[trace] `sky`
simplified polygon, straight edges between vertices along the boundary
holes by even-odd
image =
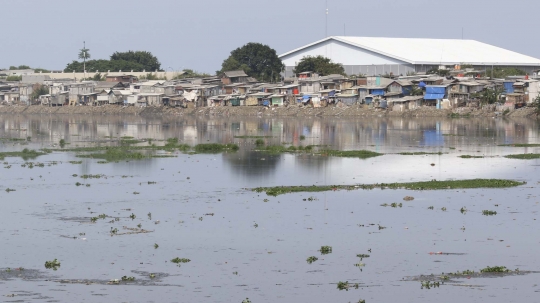
[[[117,51],[139,50],[150,51],[161,61],[162,69],[175,71],[189,68],[201,72],[214,73],[233,50],[249,42],[259,42],[270,46],[280,54],[326,37],[326,29],[329,36],[335,35],[385,37],[461,39],[463,33],[464,39],[473,39],[540,59],[540,39],[536,39],[540,7],[540,0],[495,1],[491,0],[456,0],[452,1],[426,0],[276,0],[269,1],[253,0],[155,0],[151,1],[133,0],[99,0],[85,1],[63,0],[0,0],[0,19],[3,25],[4,38],[0,44],[0,69],[21,65],[57,70],[64,69],[67,64],[76,59],[84,40],[93,59],[108,59],[111,54]],[[327,6],[329,11],[327,28],[325,10]]]

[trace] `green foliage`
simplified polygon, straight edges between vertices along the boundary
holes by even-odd
[[[22,76],[12,75],[10,76],[8,76],[4,79],[7,81],[20,81],[22,80]]]
[[[510,271],[509,269],[508,269],[504,266],[497,266],[491,267],[487,266],[486,268],[480,270],[481,273],[506,273]]]
[[[510,67],[495,67],[492,69],[487,69],[486,71],[486,75],[493,78],[505,78],[509,76],[513,76],[526,75],[526,72],[522,70],[516,68]]]
[[[308,257],[306,261],[307,261],[308,264],[312,264],[312,263],[317,261],[318,259],[318,258],[314,256],[309,256],[311,257]]]
[[[263,139],[256,139],[255,143],[257,147],[258,146],[263,146],[265,142],[264,141]]]
[[[184,73],[180,75],[175,76],[173,79],[195,78],[203,78],[209,77],[213,76],[207,73],[195,71],[191,69],[184,69],[183,71]]]
[[[417,85],[413,85],[411,86],[411,90],[410,92],[411,96],[420,96],[424,94],[423,90],[419,87]]]
[[[517,154],[503,156],[506,158],[513,159],[529,160],[532,159],[540,159],[540,154],[534,154],[530,153],[528,154]]]
[[[483,215],[488,216],[492,216],[497,215],[497,212],[496,211],[484,210],[482,212]]]
[[[179,258],[177,257],[173,259],[172,258],[171,262],[177,264],[180,268],[180,264],[183,263],[188,263],[192,260],[184,258]]]
[[[497,86],[492,89],[491,88],[487,88],[480,93],[478,97],[480,98],[483,104],[492,104],[499,101],[499,99],[500,95],[504,92],[504,88],[500,86]]]
[[[37,100],[41,95],[45,95],[49,94],[49,88],[48,86],[39,84],[33,90],[31,97],[32,100]]]
[[[121,60],[114,60],[116,61],[100,59],[98,60],[90,60],[86,62],[86,68],[87,72],[104,71],[102,72],[111,71],[128,71],[141,72],[145,69],[142,65],[136,62],[133,62]],[[84,67],[83,62],[76,61],[74,60],[73,62],[68,64],[64,70],[64,72],[84,72]]]
[[[309,71],[317,73],[320,75],[324,75],[337,74],[345,75],[345,71],[342,65],[338,63],[334,63],[328,58],[319,55],[315,57],[309,56],[303,57],[293,71],[296,74],[303,72]]]
[[[166,76],[160,77],[153,73],[148,73],[145,75],[140,77],[141,80],[167,80]]]
[[[239,148],[239,146],[235,144],[226,144],[211,143],[207,144],[199,144],[195,146],[195,151],[199,153],[217,153],[225,151],[237,151]]]
[[[138,64],[142,66],[144,70],[149,71],[161,70],[161,64],[157,58],[151,52],[145,51],[130,51],[124,52],[115,52],[110,58],[111,61],[120,61],[133,62]]]
[[[262,81],[276,81],[280,79],[280,72],[284,69],[284,65],[278,57],[276,51],[268,46],[258,43],[249,43],[232,51],[230,56],[223,61],[221,70],[217,74],[234,70],[243,70],[248,75]]]
[[[20,157],[24,160],[34,159],[38,157],[39,156],[44,155],[47,153],[45,152],[38,152],[34,150],[30,150],[26,148],[19,152],[0,152],[0,160],[2,160],[6,157]]]
[[[61,265],[61,263],[56,259],[52,260],[54,261],[46,261],[45,264],[45,268],[49,269],[53,269],[55,272]]]
[[[78,58],[82,60],[87,60],[91,58],[91,56],[89,52],[89,49],[85,48],[82,49],[81,48],[78,54]]]
[[[18,70],[31,69],[31,67],[27,65],[21,65],[17,66],[11,66],[10,65],[9,70]]]
[[[34,71],[36,73],[50,73],[50,70],[45,69],[41,68],[35,68]]]
[[[266,192],[267,195],[272,196],[276,196],[289,193],[306,192],[317,192],[343,190],[355,190],[360,189],[369,190],[377,188],[386,189],[430,190],[462,189],[481,188],[504,188],[520,186],[527,183],[518,181],[499,179],[473,179],[471,180],[461,180],[439,181],[434,180],[422,182],[398,183],[391,183],[348,185],[296,186],[259,187],[252,190],[256,192]]]
[[[320,251],[322,255],[324,255],[332,253],[332,247],[330,246],[321,246],[321,249],[318,251]]]

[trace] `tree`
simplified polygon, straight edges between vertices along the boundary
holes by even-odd
[[[18,66],[10,66],[9,70],[16,70],[31,69],[31,67],[26,65],[19,65],[21,66],[16,67]]]
[[[418,96],[423,95],[423,90],[419,87],[418,86],[413,84],[411,87],[411,91],[410,92],[411,96]]]
[[[509,76],[526,75],[526,72],[522,70],[516,68],[508,67],[495,67],[492,69],[487,69],[486,72],[486,76],[488,76],[494,78],[503,78],[503,79]]]
[[[320,55],[315,57],[309,56],[303,57],[293,71],[296,74],[309,71],[322,75],[338,74],[345,75],[344,69],[342,65],[338,63],[334,63],[328,58]]]
[[[145,69],[142,65],[135,62],[130,62],[122,60],[118,60],[114,61],[99,59],[101,60],[91,60],[86,62],[86,68],[88,72],[93,72],[100,71],[98,72],[117,71],[121,70],[124,71],[130,71],[141,72]],[[84,68],[83,63],[76,61],[72,61],[74,62],[68,64],[64,70],[66,72],[83,72]]]
[[[268,46],[258,43],[249,43],[232,51],[229,57],[223,61],[221,70],[217,74],[234,70],[243,70],[248,75],[261,81],[275,81],[281,78],[280,74],[284,68],[284,65],[278,57],[276,51]]]
[[[37,100],[41,95],[45,95],[49,94],[49,89],[47,86],[39,84],[37,84],[37,85],[33,87],[33,91],[31,95],[31,100]]]
[[[161,70],[161,64],[157,58],[149,52],[145,51],[131,51],[126,52],[116,52],[111,55],[110,58],[111,61],[124,61],[131,62],[139,64],[143,67],[143,70],[150,71]]]
[[[491,104],[495,103],[499,101],[499,96],[504,92],[504,88],[503,87],[495,86],[493,89],[489,88],[486,89],[478,96],[484,104]]]
[[[84,47],[79,51],[78,58],[82,60],[87,60],[91,58],[91,56],[88,49]]]

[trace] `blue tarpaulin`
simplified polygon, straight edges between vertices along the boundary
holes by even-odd
[[[270,104],[269,100],[263,100],[263,106],[269,106]]]
[[[335,96],[335,91],[333,90],[329,92],[328,96]]]
[[[445,94],[446,92],[446,87],[442,86],[426,86],[426,94]]]
[[[304,101],[309,100],[311,97],[312,96],[306,95],[303,96]]]
[[[426,95],[424,97],[425,100],[434,100],[443,99],[445,95],[446,94],[432,94],[434,93],[428,94],[426,92]]]
[[[513,84],[515,83],[511,82],[504,82],[503,85],[504,83],[504,88],[506,93],[514,93],[514,89]]]
[[[420,86],[421,88],[426,86],[426,84],[422,81],[418,84],[419,88]]]

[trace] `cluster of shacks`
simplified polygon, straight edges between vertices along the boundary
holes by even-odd
[[[203,78],[183,78],[172,80],[159,80],[141,81],[132,75],[107,76],[105,81],[86,81],[78,82],[73,79],[52,79],[47,76],[39,77],[23,76],[22,81],[12,82],[0,82],[0,103],[5,104],[18,104],[53,106],[93,106],[112,105],[144,107],[149,106],[194,107],[235,106],[263,106],[267,107],[300,106],[318,107],[363,105],[369,107],[400,111],[426,106],[441,109],[461,107],[476,107],[485,103],[490,92],[496,94],[496,102],[501,106],[516,108],[532,103],[539,96],[540,84],[538,79],[525,76],[515,76],[502,79],[492,79],[473,69],[461,69],[457,67],[444,77],[419,73],[406,76],[391,76],[347,77],[339,74],[323,75],[308,71],[297,74],[278,83],[264,83],[250,77],[242,71],[230,71],[218,76]],[[37,95],[33,92],[42,87],[47,88],[48,94]]]

